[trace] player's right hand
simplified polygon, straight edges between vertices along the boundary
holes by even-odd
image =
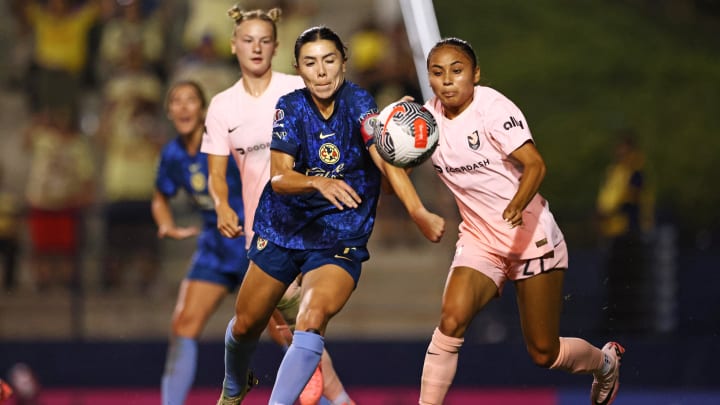
[[[357,208],[362,201],[362,200],[355,190],[343,180],[329,178],[322,176],[313,176],[312,185],[325,198],[339,210],[343,211],[346,207],[353,209]]]
[[[445,228],[445,219],[429,211],[423,207],[415,212],[411,213],[411,217],[425,237],[433,243],[438,243],[444,234]]]
[[[224,236],[230,238],[235,238],[243,235],[243,231],[242,227],[239,223],[239,219],[237,213],[228,205],[224,204],[216,206],[217,222],[217,230]]]

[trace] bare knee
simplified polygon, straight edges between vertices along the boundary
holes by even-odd
[[[244,314],[236,314],[235,320],[232,326],[232,334],[236,339],[245,338],[259,338],[263,331],[267,322],[260,322]]]
[[[328,310],[322,307],[314,306],[309,306],[302,313],[298,314],[296,329],[304,331],[306,330],[313,329],[324,333],[324,331],[332,315]]]
[[[553,365],[559,354],[559,343],[553,344],[536,344],[528,343],[527,348],[528,352],[534,364],[540,367],[549,368]]]
[[[472,319],[471,315],[464,311],[460,311],[447,308],[443,308],[439,329],[444,334],[451,337],[463,337]]]
[[[191,338],[197,338],[202,330],[203,327],[202,322],[202,317],[196,316],[186,311],[182,310],[174,314],[171,327],[173,335]]]

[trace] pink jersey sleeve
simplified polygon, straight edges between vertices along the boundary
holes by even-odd
[[[533,141],[533,139],[526,120],[520,109],[511,101],[500,93],[490,89],[485,88],[485,92],[491,92],[482,96],[486,97],[495,94],[488,103],[486,109],[484,107],[486,127],[489,134],[497,143],[503,152],[508,155],[528,141]]]
[[[229,125],[226,119],[232,112],[232,106],[230,103],[231,98],[228,89],[213,97],[209,105],[205,122],[205,130],[201,146],[201,152],[215,155],[228,156],[231,150],[229,138]]]

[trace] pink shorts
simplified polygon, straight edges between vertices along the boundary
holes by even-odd
[[[556,244],[553,250],[541,257],[529,259],[510,259],[494,253],[481,249],[471,236],[462,236],[457,242],[455,255],[450,268],[463,267],[469,267],[489,277],[497,285],[499,295],[506,280],[516,281],[528,278],[556,269],[568,269],[568,254],[566,244],[564,240]]]

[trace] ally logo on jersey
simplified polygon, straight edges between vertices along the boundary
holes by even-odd
[[[512,116],[510,116],[508,121],[504,122],[503,124],[503,128],[507,131],[511,129],[517,127],[521,127],[519,128],[524,129],[524,125],[522,121],[523,120],[519,120]]]

